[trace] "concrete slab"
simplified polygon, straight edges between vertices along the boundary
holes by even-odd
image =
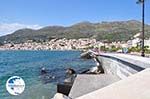
[[[150,58],[138,56],[128,54],[114,53],[102,53],[101,55],[109,56],[117,58],[128,62],[136,65],[144,68],[150,68]]]
[[[81,75],[77,75],[77,76],[71,90],[69,94],[69,97],[73,98],[73,99],[83,95],[91,92],[104,87],[109,85],[119,80],[121,80],[115,76],[111,75],[102,74],[98,75],[93,75],[83,74]]]
[[[150,69],[145,69],[147,70],[144,70],[125,79],[112,84],[108,86],[98,90],[94,91],[90,93],[77,98],[75,99],[150,99]]]

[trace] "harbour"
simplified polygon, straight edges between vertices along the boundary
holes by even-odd
[[[49,99],[53,97],[57,90],[57,86],[56,88],[57,83],[63,81],[63,80],[65,77],[65,72],[66,68],[70,67],[75,69],[75,70],[79,72],[87,68],[94,66],[95,64],[93,60],[88,60],[80,59],[80,51],[1,51],[0,54],[0,62],[1,66],[0,73],[0,78],[1,84],[0,89],[1,87],[0,94],[0,98],[7,99],[31,99],[29,98],[37,99],[41,99],[43,96],[45,99]],[[13,75],[14,75],[22,77],[24,79],[26,87],[24,91],[19,97],[10,95],[7,91],[5,87],[7,79],[12,76]],[[46,75],[41,75],[41,68],[44,67],[48,70],[48,74]],[[50,76],[55,76],[55,79],[51,79],[47,78]]]
[[[88,98],[91,99],[88,96],[88,94],[96,92],[96,90],[104,89],[112,85],[114,85],[118,82],[119,84],[119,80],[121,82],[126,82],[126,78],[127,79],[131,78],[136,80],[137,79],[131,76],[137,75],[141,72],[142,72],[141,75],[145,73],[146,72],[150,71],[146,69],[149,68],[150,64],[149,62],[149,58],[142,57],[138,56],[131,55],[118,53],[102,53],[98,55],[97,54],[98,59],[101,64],[102,68],[104,69],[104,73],[100,74],[81,74],[77,74],[77,75],[68,95],[69,98],[68,99],[74,99],[79,98],[84,99]],[[59,92],[57,97],[57,95],[53,98],[56,99],[66,99],[68,98],[56,98],[59,97]],[[98,99],[102,96],[96,95],[91,97]],[[129,83],[125,83],[127,84],[124,86],[128,86]],[[106,92],[105,94],[107,94],[107,91],[109,92],[109,88]],[[111,93],[112,95],[118,93]],[[131,97],[137,97],[133,95],[133,96],[131,95]],[[121,85],[117,87],[121,87],[123,85]],[[128,89],[125,90],[131,90],[127,87]],[[107,99],[109,98],[105,98],[103,99]],[[89,58],[88,54],[87,57]],[[140,81],[141,83],[143,82],[141,81]],[[115,98],[115,96],[112,97]],[[144,89],[147,90],[149,89]],[[81,97],[84,96],[86,97]],[[148,84],[147,86],[149,86]],[[101,92],[100,90],[99,92]],[[137,90],[136,92],[138,92]],[[87,98],[86,96],[87,94]],[[143,97],[145,97],[144,95]],[[138,79],[138,76],[137,77]],[[115,91],[115,88],[114,89]],[[139,90],[140,92],[140,89]]]

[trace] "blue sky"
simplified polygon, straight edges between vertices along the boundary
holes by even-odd
[[[0,0],[0,29],[1,34],[0,35],[5,32],[1,26],[1,25],[5,24],[5,25],[10,27],[11,29],[11,26],[15,28],[14,24],[16,25],[17,23],[17,27],[21,28],[25,27],[29,27],[37,29],[43,27],[43,26],[54,25],[61,25],[68,26],[79,22],[86,21],[94,22],[109,21],[130,20],[132,19],[141,20],[141,6],[136,4],[136,0]],[[150,10],[150,0],[145,0],[146,2],[146,12],[145,19],[146,23],[150,24],[150,13],[148,13]]]

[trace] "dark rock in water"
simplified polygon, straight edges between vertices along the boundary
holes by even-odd
[[[42,75],[47,73],[46,67],[45,69],[44,67],[41,69],[41,73]]]
[[[93,54],[93,58],[96,64],[96,66],[89,69],[87,69],[81,72],[80,74],[103,74],[104,72],[103,66],[102,65],[100,61],[96,55],[94,56]]]
[[[98,53],[91,50],[87,50],[89,51],[84,52],[80,55],[81,57],[82,58],[87,59],[91,59],[97,56],[98,55],[100,55]]]
[[[75,70],[71,68],[67,68],[66,73],[67,75],[71,75],[76,73],[76,71]]]
[[[67,68],[66,73],[66,77],[67,77],[64,81],[64,83],[73,83],[76,76],[76,71],[75,70],[71,68]]]
[[[88,59],[92,59],[92,57],[89,52],[85,52],[81,54],[81,58]]]
[[[64,80],[64,83],[70,84],[74,84],[73,83],[76,77],[76,75],[74,74]]]
[[[50,71],[44,67],[42,67],[40,71],[40,77],[41,81],[45,84],[50,83],[55,81],[56,77],[53,75],[52,75]]]
[[[56,81],[56,77],[52,75],[48,74],[44,74],[46,75],[41,75],[40,78],[44,84],[51,83],[51,82],[55,82]]]

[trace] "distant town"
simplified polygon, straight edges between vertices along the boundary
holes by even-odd
[[[49,41],[41,42],[34,42],[31,40],[29,40],[23,43],[15,44],[11,43],[7,43],[3,45],[0,46],[0,50],[86,50],[90,49],[97,48],[102,51],[115,52],[122,52],[124,48],[128,50],[128,52],[140,52],[141,50],[141,42],[140,38],[136,37],[137,33],[132,40],[125,41],[111,42],[112,43],[105,41],[98,41],[95,39],[84,38],[78,39],[65,39],[67,38],[59,39],[53,39]],[[147,39],[144,41],[145,45],[145,51],[146,53],[150,53],[150,39]]]

